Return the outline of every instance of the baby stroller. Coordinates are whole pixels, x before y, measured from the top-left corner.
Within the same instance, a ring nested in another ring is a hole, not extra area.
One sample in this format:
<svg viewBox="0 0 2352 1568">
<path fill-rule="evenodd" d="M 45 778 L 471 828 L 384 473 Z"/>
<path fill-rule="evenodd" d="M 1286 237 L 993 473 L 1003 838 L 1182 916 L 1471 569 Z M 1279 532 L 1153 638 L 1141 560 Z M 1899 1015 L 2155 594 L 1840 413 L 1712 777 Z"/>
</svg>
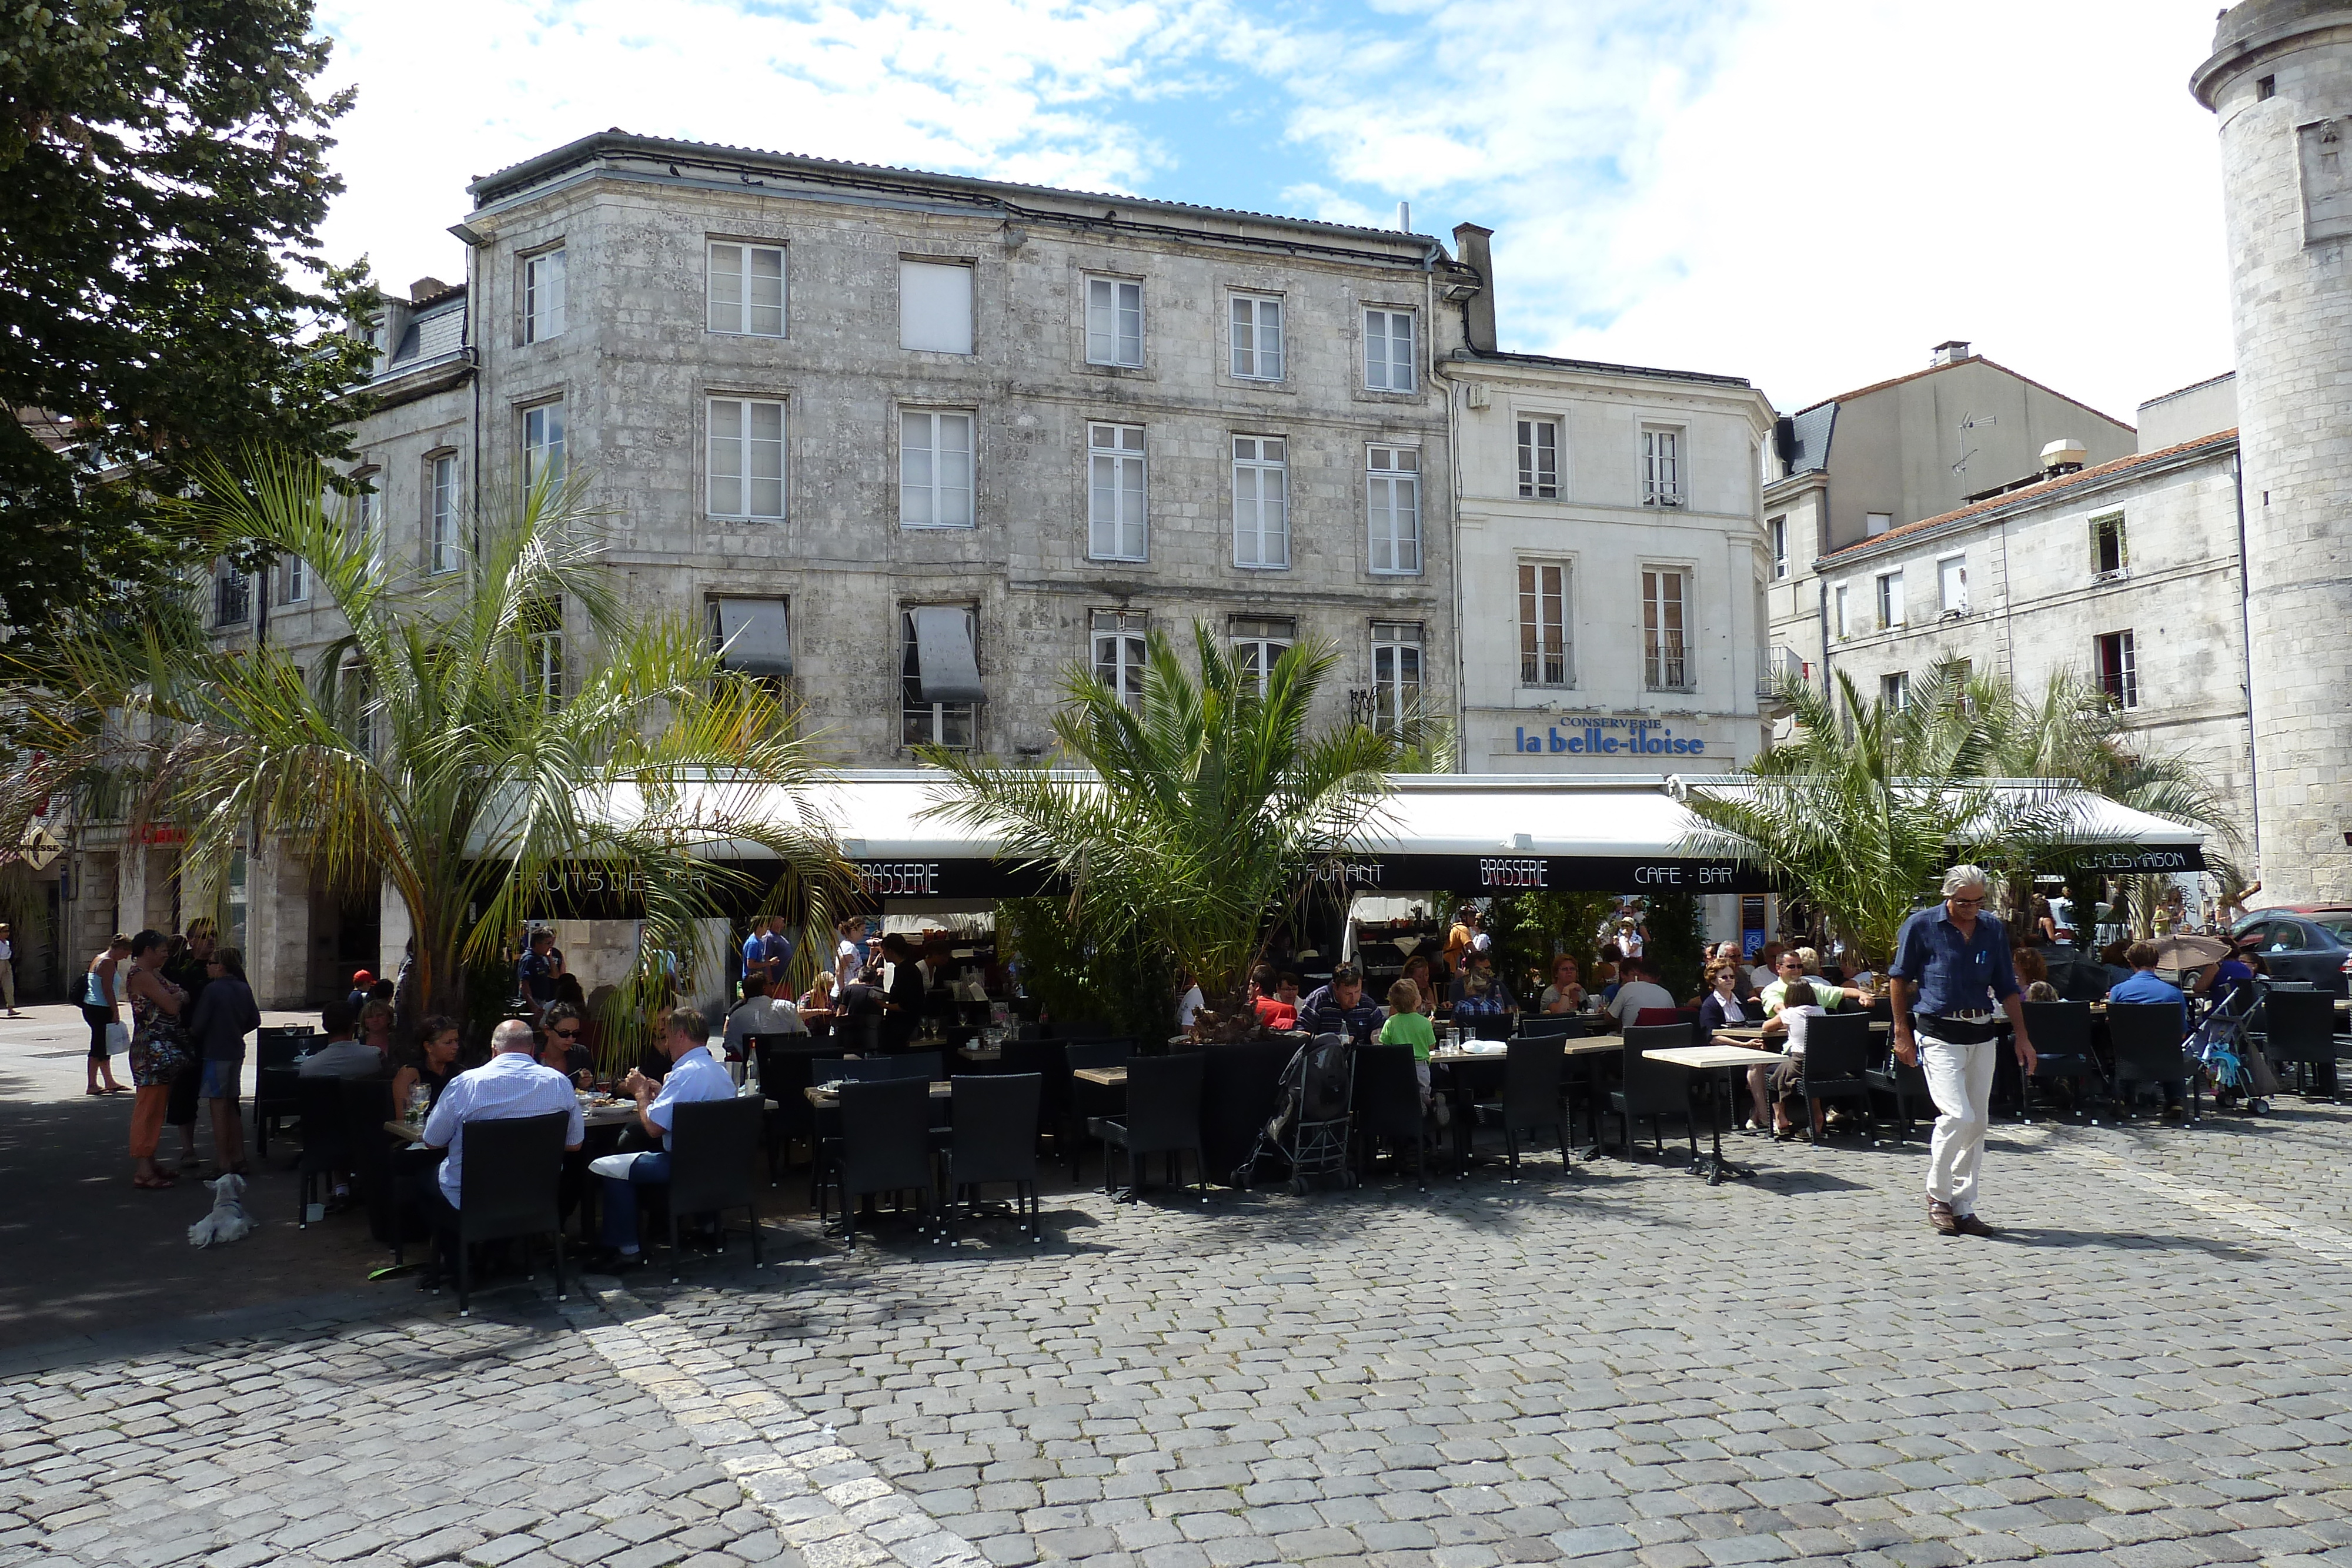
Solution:
<svg viewBox="0 0 2352 1568">
<path fill-rule="evenodd" d="M 2242 1097 L 2250 1113 L 2266 1113 L 2269 1096 L 2277 1091 L 2276 1080 L 2254 1039 L 2261 1004 L 2254 986 L 2239 985 L 2215 1000 L 2193 1028 L 2186 1046 L 2187 1054 L 2203 1064 L 2215 1087 L 2217 1106 L 2225 1105 L 2231 1097 Z"/>
<path fill-rule="evenodd" d="M 1279 1155 L 1289 1166 L 1291 1192 L 1303 1197 L 1313 1176 L 1338 1176 L 1343 1187 L 1356 1185 L 1349 1162 L 1353 1079 L 1353 1052 L 1346 1037 L 1337 1034 L 1319 1034 L 1303 1043 L 1286 1067 L 1279 1083 L 1276 1112 L 1262 1130 L 1249 1157 L 1234 1172 L 1233 1186 L 1246 1191 L 1261 1158 L 1269 1153 Z"/>
</svg>

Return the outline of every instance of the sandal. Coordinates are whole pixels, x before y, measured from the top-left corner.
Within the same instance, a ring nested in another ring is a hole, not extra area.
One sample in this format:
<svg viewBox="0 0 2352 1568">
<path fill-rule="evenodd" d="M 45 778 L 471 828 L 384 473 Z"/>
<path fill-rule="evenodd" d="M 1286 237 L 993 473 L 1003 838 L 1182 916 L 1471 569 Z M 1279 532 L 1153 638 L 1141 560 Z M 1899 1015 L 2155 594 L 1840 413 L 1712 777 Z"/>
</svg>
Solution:
<svg viewBox="0 0 2352 1568">
<path fill-rule="evenodd" d="M 133 1176 L 133 1186 L 144 1190 L 165 1190 L 176 1186 L 176 1178 L 167 1176 L 147 1177 Z"/>
</svg>

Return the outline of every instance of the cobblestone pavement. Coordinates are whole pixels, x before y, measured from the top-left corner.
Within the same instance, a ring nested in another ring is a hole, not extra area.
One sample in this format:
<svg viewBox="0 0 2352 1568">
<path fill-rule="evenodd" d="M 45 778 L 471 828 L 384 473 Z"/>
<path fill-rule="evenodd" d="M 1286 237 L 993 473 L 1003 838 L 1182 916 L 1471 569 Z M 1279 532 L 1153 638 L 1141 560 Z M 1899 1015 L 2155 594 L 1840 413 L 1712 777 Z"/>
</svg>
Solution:
<svg viewBox="0 0 2352 1568">
<path fill-rule="evenodd" d="M 617 1565 L 1089 1563 L 1182 1568 L 1265 1563 L 1721 1564 L 1811 1560 L 1917 1565 L 2030 1559 L 2148 1568 L 2210 1562 L 2352 1564 L 2352 1115 L 2288 1099 L 2275 1119 L 2186 1128 L 1997 1128 L 1984 1207 L 2010 1233 L 1994 1242 L 1937 1239 L 1919 1213 L 1920 1150 L 1741 1143 L 1759 1179 L 1713 1189 L 1656 1162 L 1605 1160 L 1511 1186 L 1488 1176 L 1442 1186 L 1119 1207 L 1089 1197 L 1053 1206 L 1054 1243 L 1028 1251 L 1003 1232 L 955 1249 L 801 1247 L 759 1275 L 737 1260 L 552 1299 L 517 1285 L 467 1321 L 426 1300 L 394 1319 L 277 1325 L 242 1339 L 21 1372 L 0 1382 L 0 1563 Z"/>
</svg>

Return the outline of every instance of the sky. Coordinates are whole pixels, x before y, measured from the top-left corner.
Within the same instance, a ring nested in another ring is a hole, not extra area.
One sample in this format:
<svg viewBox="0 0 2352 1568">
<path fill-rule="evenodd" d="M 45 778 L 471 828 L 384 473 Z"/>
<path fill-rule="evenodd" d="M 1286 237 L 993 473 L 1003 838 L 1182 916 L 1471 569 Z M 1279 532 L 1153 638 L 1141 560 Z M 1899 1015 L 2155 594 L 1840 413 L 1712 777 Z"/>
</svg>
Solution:
<svg viewBox="0 0 2352 1568">
<path fill-rule="evenodd" d="M 1445 237 L 1462 221 L 1491 226 L 1504 348 L 1748 377 L 1785 411 L 1927 365 L 1931 346 L 1948 338 L 2128 423 L 2137 402 L 2231 368 L 2214 123 L 2185 87 L 2210 44 L 2215 0 L 321 0 L 319 20 L 338 42 L 326 85 L 359 88 L 334 157 L 346 183 L 323 235 L 338 259 L 366 254 L 385 287 L 463 275 L 462 248 L 445 231 L 467 212 L 467 181 L 602 129 L 1387 226 L 1409 201 L 1414 230 Z"/>
</svg>

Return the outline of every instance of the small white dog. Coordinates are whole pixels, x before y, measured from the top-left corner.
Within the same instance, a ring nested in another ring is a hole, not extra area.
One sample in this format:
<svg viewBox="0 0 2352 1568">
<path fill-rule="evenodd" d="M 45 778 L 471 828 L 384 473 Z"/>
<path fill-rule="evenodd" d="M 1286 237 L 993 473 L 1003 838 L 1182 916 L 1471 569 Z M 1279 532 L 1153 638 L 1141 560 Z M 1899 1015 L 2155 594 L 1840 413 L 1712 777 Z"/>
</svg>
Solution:
<svg viewBox="0 0 2352 1568">
<path fill-rule="evenodd" d="M 246 1184 L 245 1177 L 228 1172 L 208 1184 L 215 1195 L 214 1207 L 205 1218 L 189 1228 L 189 1243 L 198 1248 L 240 1240 L 257 1228 L 257 1223 L 240 1201 Z"/>
</svg>

